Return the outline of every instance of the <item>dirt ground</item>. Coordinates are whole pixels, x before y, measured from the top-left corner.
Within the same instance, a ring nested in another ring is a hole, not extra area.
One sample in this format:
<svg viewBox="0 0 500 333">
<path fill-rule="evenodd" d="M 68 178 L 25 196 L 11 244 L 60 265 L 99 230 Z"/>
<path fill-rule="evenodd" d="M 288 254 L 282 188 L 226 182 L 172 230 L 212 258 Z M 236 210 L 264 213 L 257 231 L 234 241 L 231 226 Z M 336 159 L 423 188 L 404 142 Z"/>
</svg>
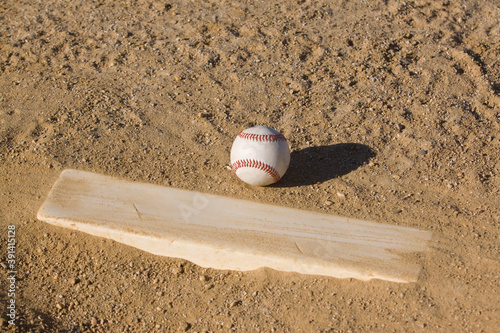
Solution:
<svg viewBox="0 0 500 333">
<path fill-rule="evenodd" d="M 1 331 L 44 332 L 498 332 L 500 316 L 500 3 L 496 0 L 336 1 L 307 0 L 289 1 L 109 1 L 4 0 L 0 4 L 0 273 Z M 202 268 L 184 260 L 155 256 L 115 242 L 52 226 L 35 219 L 37 211 L 60 172 L 67 167 L 139 181 L 432 231 L 433 239 L 423 258 L 419 282 L 404 284 L 374 280 L 366 282 L 280 272 L 265 268 L 247 273 Z M 254 125 L 269 125 L 287 136 L 293 154 L 286 176 L 276 185 L 260 189 L 245 185 L 228 170 L 230 147 L 238 131 Z M 16 313 L 15 326 L 8 325 L 8 224 L 16 227 Z"/>
</svg>

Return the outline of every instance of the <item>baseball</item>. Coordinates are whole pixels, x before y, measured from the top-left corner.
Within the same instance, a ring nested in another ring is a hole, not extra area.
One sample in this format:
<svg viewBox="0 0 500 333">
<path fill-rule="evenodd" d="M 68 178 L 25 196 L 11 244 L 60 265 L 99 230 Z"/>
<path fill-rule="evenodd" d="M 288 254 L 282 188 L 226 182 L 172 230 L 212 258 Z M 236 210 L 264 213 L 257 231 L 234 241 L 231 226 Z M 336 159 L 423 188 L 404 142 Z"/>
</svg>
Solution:
<svg viewBox="0 0 500 333">
<path fill-rule="evenodd" d="M 239 179 L 251 185 L 264 186 L 272 184 L 280 180 L 287 170 L 290 162 L 290 150 L 285 137 L 275 129 L 265 126 L 257 126 L 243 130 L 239 133 L 233 143 L 230 155 L 232 170 Z"/>
</svg>

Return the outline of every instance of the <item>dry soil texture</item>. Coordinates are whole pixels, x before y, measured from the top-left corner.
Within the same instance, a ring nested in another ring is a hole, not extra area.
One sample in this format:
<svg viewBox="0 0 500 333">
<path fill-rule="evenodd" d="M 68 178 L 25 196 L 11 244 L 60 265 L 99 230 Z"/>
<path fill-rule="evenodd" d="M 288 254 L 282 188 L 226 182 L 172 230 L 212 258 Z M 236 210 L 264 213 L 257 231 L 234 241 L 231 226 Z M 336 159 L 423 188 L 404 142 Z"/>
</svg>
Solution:
<svg viewBox="0 0 500 333">
<path fill-rule="evenodd" d="M 0 3 L 0 271 L 1 330 L 24 332 L 232 332 L 496 332 L 500 326 L 500 5 L 498 0 L 333 1 L 142 1 L 65 1 L 5 0 Z M 57 228 L 36 220 L 36 212 L 63 168 L 74 168 L 140 181 L 433 231 L 433 242 L 422 258 L 422 270 L 418 283 L 402 284 L 379 281 L 363 282 L 272 271 L 234 272 L 201 268 L 183 260 L 159 257 L 107 240 Z M 291 168 L 279 184 L 262 189 L 244 185 L 228 170 L 230 145 L 238 131 L 253 125 L 270 125 L 288 137 L 292 152 Z M 7 225 L 16 226 L 16 326 L 8 328 Z"/>
</svg>

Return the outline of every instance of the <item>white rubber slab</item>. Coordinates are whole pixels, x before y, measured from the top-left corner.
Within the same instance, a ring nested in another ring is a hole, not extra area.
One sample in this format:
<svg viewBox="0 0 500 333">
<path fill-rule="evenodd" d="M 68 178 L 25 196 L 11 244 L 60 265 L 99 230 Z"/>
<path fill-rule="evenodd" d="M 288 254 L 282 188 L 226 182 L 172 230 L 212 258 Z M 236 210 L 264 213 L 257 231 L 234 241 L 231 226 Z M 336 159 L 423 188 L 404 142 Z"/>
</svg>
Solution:
<svg viewBox="0 0 500 333">
<path fill-rule="evenodd" d="M 93 173 L 74 170 L 65 170 L 61 174 L 38 213 L 38 219 L 55 225 L 82 231 L 94 235 L 107 238 L 159 255 L 186 259 L 204 267 L 246 271 L 263 267 L 309 274 L 366 280 L 374 278 L 398 282 L 411 282 L 417 280 L 420 267 L 418 252 L 424 251 L 431 236 L 431 232 L 404 227 L 389 225 L 270 205 L 142 183 L 135 183 Z"/>
</svg>

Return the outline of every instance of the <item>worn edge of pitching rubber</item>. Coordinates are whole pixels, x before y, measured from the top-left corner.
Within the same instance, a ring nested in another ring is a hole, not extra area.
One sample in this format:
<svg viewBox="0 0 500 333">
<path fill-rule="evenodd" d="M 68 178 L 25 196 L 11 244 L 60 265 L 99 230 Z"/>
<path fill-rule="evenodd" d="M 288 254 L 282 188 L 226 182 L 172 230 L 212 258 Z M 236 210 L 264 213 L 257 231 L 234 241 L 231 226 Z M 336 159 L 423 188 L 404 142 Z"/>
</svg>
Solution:
<svg viewBox="0 0 500 333">
<path fill-rule="evenodd" d="M 232 170 L 235 175 L 239 178 L 237 174 L 237 169 L 246 167 L 254 168 L 265 172 L 268 176 L 272 178 L 274 182 L 278 182 L 281 178 L 279 174 L 273 167 L 266 163 L 253 159 L 241 159 L 236 161 L 232 165 Z"/>
<path fill-rule="evenodd" d="M 204 267 L 245 271 L 266 267 L 278 270 L 343 278 L 356 278 L 362 280 L 379 279 L 397 282 L 412 282 L 417 280 L 420 269 L 421 252 L 425 251 L 431 238 L 431 232 L 411 228 L 351 219 L 318 213 L 149 184 L 131 182 L 93 173 L 68 169 L 62 172 L 38 212 L 38 219 L 54 225 L 81 231 L 89 234 L 114 240 L 154 254 L 185 259 Z"/>
</svg>

